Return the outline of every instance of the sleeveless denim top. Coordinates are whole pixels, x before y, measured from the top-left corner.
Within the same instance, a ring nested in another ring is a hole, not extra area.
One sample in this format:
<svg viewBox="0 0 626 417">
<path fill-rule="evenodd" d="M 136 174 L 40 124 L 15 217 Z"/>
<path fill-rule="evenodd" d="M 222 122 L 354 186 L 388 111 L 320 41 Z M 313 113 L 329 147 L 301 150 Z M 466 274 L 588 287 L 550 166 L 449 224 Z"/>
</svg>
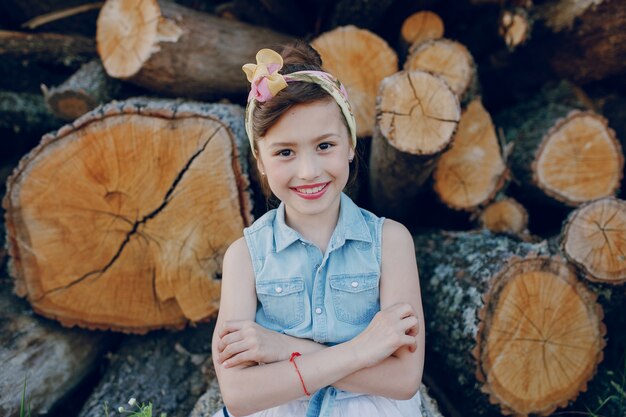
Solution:
<svg viewBox="0 0 626 417">
<path fill-rule="evenodd" d="M 330 346 L 350 340 L 364 330 L 380 309 L 379 292 L 379 283 L 381 268 L 381 236 L 384 219 L 358 207 L 348 196 L 342 193 L 338 221 L 324 254 L 314 245 L 285 223 L 285 208 L 282 202 L 278 208 L 268 212 L 243 231 L 252 261 L 255 276 L 257 299 L 256 322 L 266 328 L 296 337 L 310 339 Z M 327 386 L 313 395 L 308 407 L 307 416 L 329 416 L 336 396 L 343 398 L 355 395 Z"/>
</svg>

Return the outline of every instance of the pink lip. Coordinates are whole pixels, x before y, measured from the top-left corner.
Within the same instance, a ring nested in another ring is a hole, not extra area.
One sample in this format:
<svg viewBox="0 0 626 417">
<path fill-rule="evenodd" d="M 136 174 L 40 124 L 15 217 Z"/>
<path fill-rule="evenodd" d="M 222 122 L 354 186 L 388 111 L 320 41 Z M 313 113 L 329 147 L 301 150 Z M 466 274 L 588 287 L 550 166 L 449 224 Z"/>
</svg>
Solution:
<svg viewBox="0 0 626 417">
<path fill-rule="evenodd" d="M 295 192 L 296 194 L 304 199 L 311 200 L 317 199 L 321 197 L 325 193 L 328 188 L 328 184 L 331 182 L 321 183 L 308 185 L 304 185 L 296 187 L 292 187 L 291 190 Z M 316 193 L 310 194 L 301 193 L 296 189 L 307 189 L 319 187 L 320 186 L 325 186 L 321 190 Z"/>
</svg>

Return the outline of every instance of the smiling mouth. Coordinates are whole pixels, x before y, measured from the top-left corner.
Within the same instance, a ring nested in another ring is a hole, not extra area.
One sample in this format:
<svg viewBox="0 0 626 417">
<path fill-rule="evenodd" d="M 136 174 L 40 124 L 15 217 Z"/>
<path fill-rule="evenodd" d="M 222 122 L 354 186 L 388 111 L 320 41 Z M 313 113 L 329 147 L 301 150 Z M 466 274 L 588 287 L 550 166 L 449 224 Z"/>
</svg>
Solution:
<svg viewBox="0 0 626 417">
<path fill-rule="evenodd" d="M 318 193 L 328 186 L 329 182 L 328 183 L 318 184 L 309 186 L 297 187 L 293 187 L 294 190 L 300 193 L 305 194 L 314 194 Z"/>
</svg>

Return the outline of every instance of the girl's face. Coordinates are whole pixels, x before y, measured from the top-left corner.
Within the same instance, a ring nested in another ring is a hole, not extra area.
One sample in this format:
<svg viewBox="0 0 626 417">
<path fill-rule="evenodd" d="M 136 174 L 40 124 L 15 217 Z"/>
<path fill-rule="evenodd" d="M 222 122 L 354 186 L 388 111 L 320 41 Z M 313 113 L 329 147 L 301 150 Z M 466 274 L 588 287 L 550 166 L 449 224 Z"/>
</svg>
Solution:
<svg viewBox="0 0 626 417">
<path fill-rule="evenodd" d="M 293 106 L 267 132 L 257 143 L 258 149 L 258 157 L 257 162 L 259 170 L 266 175 L 271 191 L 286 205 L 287 215 L 313 215 L 323 213 L 338 206 L 341 193 L 347 183 L 349 175 L 349 162 L 354 156 L 354 151 L 351 146 L 348 132 L 343 122 L 340 110 L 332 99 Z"/>
</svg>

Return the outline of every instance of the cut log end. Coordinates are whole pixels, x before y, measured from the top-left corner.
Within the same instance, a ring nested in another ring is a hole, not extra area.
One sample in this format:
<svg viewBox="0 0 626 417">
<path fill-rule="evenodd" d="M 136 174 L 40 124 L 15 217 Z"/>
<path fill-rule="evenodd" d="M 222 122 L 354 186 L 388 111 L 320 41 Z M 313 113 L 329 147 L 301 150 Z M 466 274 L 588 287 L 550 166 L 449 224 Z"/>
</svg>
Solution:
<svg viewBox="0 0 626 417">
<path fill-rule="evenodd" d="M 571 214 L 566 222 L 562 238 L 562 248 L 565 255 L 569 260 L 583 270 L 590 280 L 604 283 L 621 284 L 626 282 L 626 202 L 610 197 L 585 204 Z"/>
<path fill-rule="evenodd" d="M 110 76 L 118 78 L 126 78 L 130 77 L 139 71 L 144 63 L 158 47 L 159 24 L 161 20 L 161 12 L 156 0 L 147 0 L 137 3 L 120 0 L 109 0 L 103 6 L 98 17 L 96 37 L 97 48 L 105 69 Z"/>
<path fill-rule="evenodd" d="M 402 39 L 405 43 L 410 45 L 430 39 L 437 39 L 443 37 L 444 33 L 444 24 L 441 18 L 435 13 L 428 11 L 420 11 L 409 16 L 403 23 L 401 30 L 401 35 Z"/>
<path fill-rule="evenodd" d="M 486 207 L 484 211 L 480 214 L 479 220 L 482 227 L 487 229 L 495 233 L 506 233 L 516 235 L 520 235 L 527 232 L 528 220 L 528 213 L 524 207 L 515 200 L 511 198 L 507 198 L 495 202 Z"/>
<path fill-rule="evenodd" d="M 369 31 L 351 26 L 337 28 L 320 36 L 310 43 L 320 53 L 325 69 L 336 76 L 346 87 L 355 116 L 357 127 L 357 133 L 359 137 L 371 136 L 375 126 L 375 112 L 376 98 L 381 80 L 386 77 L 398 71 L 398 60 L 397 55 L 382 38 Z"/>
<path fill-rule="evenodd" d="M 46 103 L 56 116 L 64 120 L 69 121 L 73 120 L 86 113 L 96 107 L 98 103 L 94 101 L 92 96 L 82 91 L 62 91 L 56 92 L 52 89 L 49 94 L 46 94 Z"/>
<path fill-rule="evenodd" d="M 575 206 L 588 201 L 612 195 L 618 190 L 623 173 L 624 158 L 620 144 L 615 137 L 613 130 L 609 128 L 606 119 L 592 112 L 573 111 L 553 127 L 544 137 L 532 166 L 534 183 L 550 196 L 568 205 Z"/>
<path fill-rule="evenodd" d="M 412 46 L 404 66 L 404 70 L 419 70 L 431 72 L 442 76 L 456 94 L 461 97 L 469 90 L 474 81 L 476 70 L 473 58 L 467 48 L 463 45 L 457 42 L 447 39 L 437 39 L 415 44 Z"/>
<path fill-rule="evenodd" d="M 440 78 L 421 71 L 402 71 L 384 79 L 381 83 L 377 106 L 377 115 L 380 132 L 397 150 L 415 155 L 431 155 L 438 154 L 450 145 L 460 117 L 460 107 L 457 99 L 450 89 Z"/>
<path fill-rule="evenodd" d="M 505 414 L 527 415 L 531 413 L 546 415 L 576 397 L 595 373 L 597 365 L 602 359 L 606 329 L 602 321 L 602 310 L 596 302 L 596 296 L 578 281 L 573 270 L 559 258 L 550 258 L 546 256 L 512 260 L 497 276 L 480 314 L 482 321 L 479 327 L 477 349 L 474 353 L 478 362 L 477 378 L 484 383 L 482 390 L 490 395 L 492 401 L 500 405 Z"/>
<path fill-rule="evenodd" d="M 527 14 L 524 9 L 519 9 L 514 11 L 505 11 L 502 15 L 500 19 L 499 34 L 504 40 L 508 48 L 512 50 L 528 41 L 531 28 L 528 19 Z"/>
<path fill-rule="evenodd" d="M 112 105 L 84 116 L 72 126 L 60 130 L 57 136 L 49 136 L 24 159 L 8 183 L 7 195 L 4 201 L 12 260 L 12 274 L 27 290 L 29 299 L 36 310 L 69 326 L 78 324 L 84 327 L 139 332 L 162 327 L 175 328 L 216 315 L 219 303 L 221 260 L 228 245 L 241 235 L 241 231 L 248 223 L 242 196 L 246 192 L 240 170 L 232 133 L 219 119 L 208 116 L 178 114 L 171 103 L 163 108 Z"/>
<path fill-rule="evenodd" d="M 456 133 L 451 148 L 443 154 L 438 162 L 434 172 L 434 188 L 442 202 L 451 208 L 459 210 L 474 210 L 479 206 L 488 203 L 504 185 L 507 172 L 491 117 L 482 105 L 481 101 L 478 99 L 471 102 L 463 113 Z"/>
</svg>

